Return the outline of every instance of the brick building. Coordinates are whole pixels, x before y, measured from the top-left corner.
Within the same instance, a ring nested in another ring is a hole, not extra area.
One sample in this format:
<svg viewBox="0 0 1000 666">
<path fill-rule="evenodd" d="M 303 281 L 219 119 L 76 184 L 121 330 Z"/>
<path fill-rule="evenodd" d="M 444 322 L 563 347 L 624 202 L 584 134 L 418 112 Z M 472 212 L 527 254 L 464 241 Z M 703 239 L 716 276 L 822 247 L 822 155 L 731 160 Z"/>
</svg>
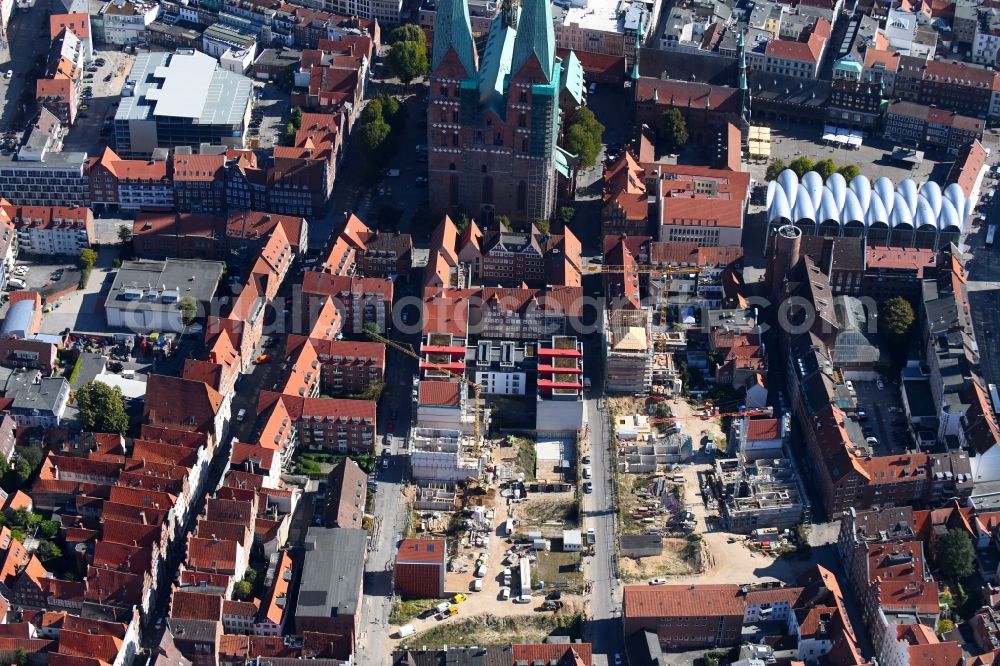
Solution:
<svg viewBox="0 0 1000 666">
<path fill-rule="evenodd" d="M 350 400 L 306 397 L 265 391 L 261 395 L 259 402 L 259 411 L 263 413 L 271 408 L 275 402 L 281 402 L 298 432 L 298 441 L 308 449 L 342 452 L 367 452 L 373 450 L 376 431 L 376 402 L 368 400 Z"/>
<path fill-rule="evenodd" d="M 396 557 L 394 582 L 396 591 L 406 598 L 429 599 L 438 599 L 445 596 L 445 580 L 447 553 L 447 542 L 442 539 L 427 539 L 409 538 L 400 542 Z"/>
<path fill-rule="evenodd" d="M 571 174 L 568 154 L 556 145 L 562 115 L 559 102 L 567 100 L 566 107 L 575 108 L 583 102 L 583 71 L 576 57 L 557 58 L 551 4 L 542 0 L 529 0 L 502 12 L 493 20 L 482 59 L 477 56 L 466 0 L 444 0 L 437 7 L 430 67 L 430 89 L 427 113 L 427 134 L 430 205 L 433 214 L 441 216 L 456 206 L 480 219 L 490 221 L 495 213 L 506 215 L 517 223 L 551 218 L 556 204 L 557 174 L 567 179 Z"/>
<path fill-rule="evenodd" d="M 647 630 L 655 633 L 662 647 L 669 649 L 685 649 L 736 645 L 740 641 L 746 604 L 741 598 L 740 586 L 735 584 L 710 585 L 626 586 L 624 593 L 622 611 L 625 635 L 629 636 L 638 631 Z"/>
<path fill-rule="evenodd" d="M 149 259 L 160 258 L 203 259 L 226 260 L 227 254 L 224 218 L 202 213 L 176 213 L 172 211 L 164 212 L 140 212 L 135 215 L 132 231 L 133 251 L 137 257 Z"/>
<path fill-rule="evenodd" d="M 304 317 L 304 325 L 308 326 L 327 298 L 331 298 L 341 312 L 345 329 L 356 334 L 362 333 L 364 324 L 373 323 L 381 333 L 386 333 L 392 308 L 393 296 L 393 284 L 391 280 L 376 278 L 360 278 L 349 276 L 334 275 L 317 271 L 305 271 L 302 281 L 302 295 L 305 300 Z"/>
<path fill-rule="evenodd" d="M 361 392 L 373 384 L 383 381 L 385 370 L 385 345 L 380 343 L 347 341 L 331 339 L 312 338 L 289 334 L 286 345 L 286 356 L 292 356 L 296 349 L 307 343 L 312 346 L 321 365 L 320 374 L 321 379 L 320 388 L 322 393 L 333 395 L 343 395 Z"/>
<path fill-rule="evenodd" d="M 224 167 L 226 160 L 226 154 L 195 154 L 181 153 L 177 148 L 172 159 L 172 166 L 175 209 L 179 212 L 187 212 L 221 214 L 225 209 L 225 192 Z"/>
</svg>

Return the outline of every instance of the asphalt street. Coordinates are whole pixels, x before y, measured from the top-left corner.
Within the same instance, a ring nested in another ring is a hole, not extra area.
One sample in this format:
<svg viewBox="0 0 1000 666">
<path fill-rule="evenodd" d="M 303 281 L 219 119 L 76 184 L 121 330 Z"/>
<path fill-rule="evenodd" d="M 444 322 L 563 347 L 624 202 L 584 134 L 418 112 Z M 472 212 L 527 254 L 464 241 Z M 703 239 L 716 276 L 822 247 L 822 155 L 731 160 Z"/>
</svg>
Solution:
<svg viewBox="0 0 1000 666">
<path fill-rule="evenodd" d="M 616 561 L 616 535 L 614 499 L 614 476 L 608 431 L 607 413 L 599 408 L 598 399 L 586 400 L 589 452 L 594 481 L 592 493 L 584 495 L 584 529 L 593 529 L 595 534 L 594 555 L 590 558 L 587 576 L 591 583 L 590 600 L 590 623 L 585 629 L 593 645 L 594 663 L 601 666 L 611 663 L 611 655 L 621 651 L 622 637 L 618 622 L 621 600 L 621 587 L 618 580 Z"/>
<path fill-rule="evenodd" d="M 9 48 L 0 48 L 0 59 L 4 71 L 10 70 L 15 73 L 10 80 L 0 79 L 0 130 L 11 130 L 19 132 L 28 119 L 23 114 L 30 110 L 21 107 L 21 97 L 26 85 L 30 87 L 30 95 L 34 97 L 34 80 L 26 78 L 26 73 L 31 72 L 36 58 L 45 54 L 49 48 L 48 31 L 48 16 L 49 0 L 39 0 L 28 10 L 15 9 L 9 22 L 7 34 Z"/>
</svg>

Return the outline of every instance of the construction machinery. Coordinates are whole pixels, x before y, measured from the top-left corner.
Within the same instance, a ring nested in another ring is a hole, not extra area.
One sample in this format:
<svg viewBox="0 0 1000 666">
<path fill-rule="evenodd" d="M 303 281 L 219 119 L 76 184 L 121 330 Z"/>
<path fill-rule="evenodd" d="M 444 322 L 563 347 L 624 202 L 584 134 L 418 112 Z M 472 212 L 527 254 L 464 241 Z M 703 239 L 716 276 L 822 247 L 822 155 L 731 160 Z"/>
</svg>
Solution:
<svg viewBox="0 0 1000 666">
<path fill-rule="evenodd" d="M 477 383 L 470 380 L 461 373 L 455 372 L 442 367 L 435 367 L 435 370 L 446 374 L 472 389 L 474 396 L 475 403 L 473 407 L 474 415 L 474 440 L 475 454 L 478 459 L 480 453 L 481 426 L 480 421 L 480 410 L 481 388 Z M 366 330 L 366 334 L 373 339 L 386 345 L 416 360 L 421 364 L 426 360 L 409 346 L 398 343 L 372 330 Z"/>
</svg>

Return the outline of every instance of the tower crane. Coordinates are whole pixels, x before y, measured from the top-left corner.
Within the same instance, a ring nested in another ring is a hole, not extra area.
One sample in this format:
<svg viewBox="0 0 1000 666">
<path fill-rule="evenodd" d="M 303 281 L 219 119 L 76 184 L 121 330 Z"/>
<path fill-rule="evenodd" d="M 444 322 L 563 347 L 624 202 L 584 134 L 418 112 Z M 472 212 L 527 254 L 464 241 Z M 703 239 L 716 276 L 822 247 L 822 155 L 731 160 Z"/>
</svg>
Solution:
<svg viewBox="0 0 1000 666">
<path fill-rule="evenodd" d="M 619 273 L 627 271 L 632 272 L 658 275 L 667 274 L 677 274 L 681 273 L 696 274 L 703 272 L 703 268 L 697 267 L 679 267 L 661 266 L 637 264 L 636 266 L 614 265 L 598 265 L 590 264 L 587 268 L 587 273 Z"/>
<path fill-rule="evenodd" d="M 669 417 L 649 419 L 648 424 L 667 423 L 682 420 L 688 420 L 699 419 L 706 420 L 710 418 L 740 417 L 741 416 L 773 416 L 773 408 L 768 408 L 764 409 L 748 409 L 740 411 L 688 416 L 684 417 Z"/>
<path fill-rule="evenodd" d="M 480 454 L 480 438 L 481 434 L 480 419 L 480 406 L 481 388 L 477 383 L 470 380 L 460 373 L 454 372 L 445 368 L 436 369 L 447 374 L 472 389 L 475 397 L 474 414 L 474 449 L 477 459 Z M 373 339 L 386 345 L 420 362 L 425 360 L 408 345 L 405 346 L 394 341 L 371 330 L 365 330 L 366 334 Z"/>
</svg>

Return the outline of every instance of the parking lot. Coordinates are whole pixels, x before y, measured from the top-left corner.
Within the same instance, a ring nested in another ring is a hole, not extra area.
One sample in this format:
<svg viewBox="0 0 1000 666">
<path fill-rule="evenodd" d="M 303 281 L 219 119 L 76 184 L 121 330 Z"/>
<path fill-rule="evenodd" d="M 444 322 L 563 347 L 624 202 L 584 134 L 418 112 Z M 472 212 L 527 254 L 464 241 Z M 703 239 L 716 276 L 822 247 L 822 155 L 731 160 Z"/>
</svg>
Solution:
<svg viewBox="0 0 1000 666">
<path fill-rule="evenodd" d="M 47 301 L 49 296 L 72 288 L 78 283 L 80 275 L 75 263 L 69 259 L 62 261 L 52 260 L 41 262 L 25 260 L 18 260 L 15 275 L 24 281 L 26 289 L 39 292 L 43 299 Z"/>
<path fill-rule="evenodd" d="M 285 129 L 290 117 L 291 104 L 288 95 L 273 85 L 264 86 L 261 82 L 254 82 L 254 93 L 259 96 L 254 102 L 249 128 L 247 134 L 249 146 L 264 149 L 269 148 L 282 143 Z"/>
<path fill-rule="evenodd" d="M 873 446 L 877 455 L 889 455 L 902 453 L 915 448 L 913 437 L 906 424 L 899 385 L 892 380 L 880 380 L 884 388 L 880 389 L 877 381 L 852 381 L 856 394 L 858 411 L 852 420 L 862 433 L 861 442 L 875 436 L 879 443 Z"/>
<path fill-rule="evenodd" d="M 86 152 L 90 155 L 98 155 L 106 145 L 113 145 L 112 134 L 110 125 L 104 125 L 105 120 L 113 119 L 124 82 L 134 62 L 134 56 L 123 52 L 107 50 L 95 52 L 95 62 L 87 68 L 84 79 L 84 91 L 76 121 L 65 136 L 63 150 Z"/>
</svg>

